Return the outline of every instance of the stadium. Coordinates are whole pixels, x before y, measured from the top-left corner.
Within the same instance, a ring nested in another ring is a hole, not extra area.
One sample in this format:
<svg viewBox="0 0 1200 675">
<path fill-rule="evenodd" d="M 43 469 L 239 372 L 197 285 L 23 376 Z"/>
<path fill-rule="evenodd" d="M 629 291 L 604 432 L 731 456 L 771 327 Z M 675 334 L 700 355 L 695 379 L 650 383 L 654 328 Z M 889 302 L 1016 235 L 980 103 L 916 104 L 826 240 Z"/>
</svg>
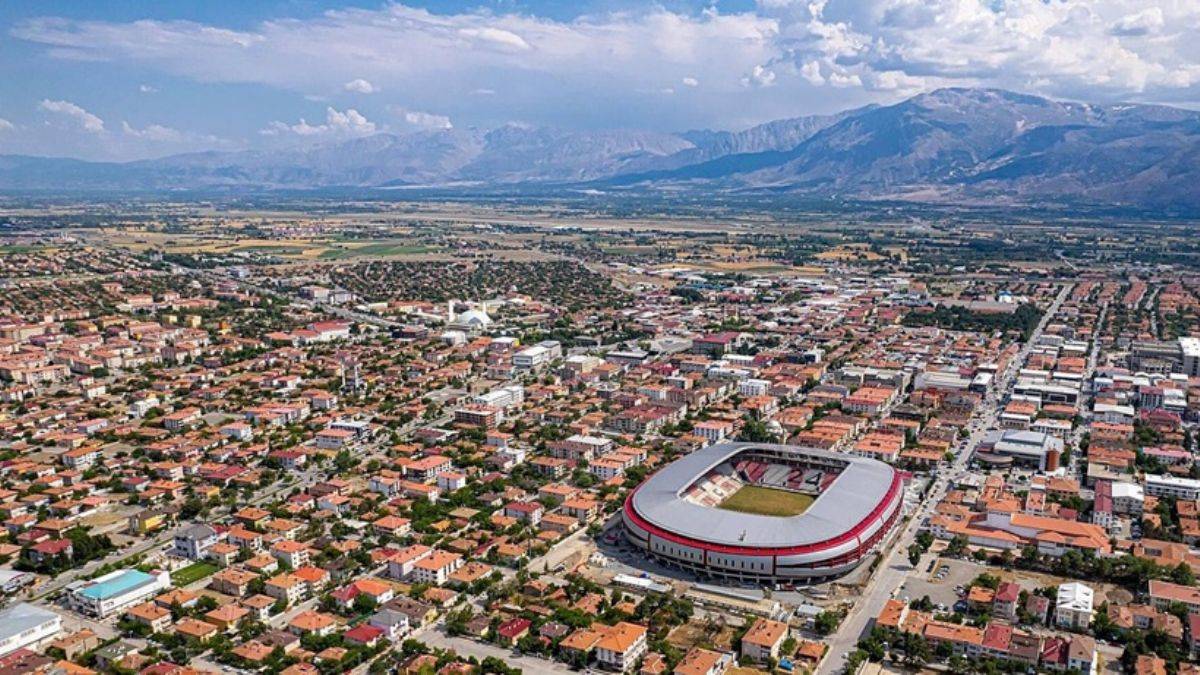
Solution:
<svg viewBox="0 0 1200 675">
<path fill-rule="evenodd" d="M 856 567 L 889 530 L 901 513 L 903 479 L 891 466 L 878 461 L 805 447 L 750 443 L 724 443 L 702 449 L 673 462 L 651 476 L 626 499 L 622 516 L 627 540 L 653 558 L 703 577 L 743 582 L 818 582 L 841 576 Z"/>
</svg>

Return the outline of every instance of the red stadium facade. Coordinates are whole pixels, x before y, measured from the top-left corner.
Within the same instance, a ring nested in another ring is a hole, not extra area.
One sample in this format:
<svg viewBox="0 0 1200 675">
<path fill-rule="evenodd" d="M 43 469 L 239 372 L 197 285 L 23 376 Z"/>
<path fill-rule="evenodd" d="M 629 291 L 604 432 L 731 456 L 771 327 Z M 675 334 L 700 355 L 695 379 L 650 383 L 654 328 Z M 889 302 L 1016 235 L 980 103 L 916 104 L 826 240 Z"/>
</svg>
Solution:
<svg viewBox="0 0 1200 675">
<path fill-rule="evenodd" d="M 690 508 L 681 512 L 661 503 L 662 487 L 667 488 L 667 498 L 684 499 L 678 494 L 697 477 L 690 468 L 675 472 L 680 476 L 664 478 L 663 483 L 683 482 L 680 487 L 655 485 L 658 473 L 629 495 L 624 504 L 623 519 L 627 541 L 653 558 L 701 576 L 751 582 L 818 582 L 841 576 L 855 568 L 887 534 L 902 513 L 903 479 L 897 471 L 879 462 L 798 447 L 731 444 L 712 448 L 715 459 L 723 462 L 743 452 L 768 452 L 779 461 L 819 460 L 827 465 L 832 461 L 870 471 L 857 471 L 852 480 L 841 475 L 804 514 L 786 518 L 720 512 L 720 519 L 706 518 L 713 526 L 709 532 L 690 524 L 705 515 Z M 825 512 L 838 513 L 838 518 L 824 518 L 812 512 L 819 503 Z M 638 497 L 643 488 L 657 492 L 652 500 Z M 690 462 L 697 466 L 710 466 L 709 462 Z M 864 492 L 875 493 L 864 500 Z M 840 508 L 843 499 L 849 507 Z"/>
</svg>

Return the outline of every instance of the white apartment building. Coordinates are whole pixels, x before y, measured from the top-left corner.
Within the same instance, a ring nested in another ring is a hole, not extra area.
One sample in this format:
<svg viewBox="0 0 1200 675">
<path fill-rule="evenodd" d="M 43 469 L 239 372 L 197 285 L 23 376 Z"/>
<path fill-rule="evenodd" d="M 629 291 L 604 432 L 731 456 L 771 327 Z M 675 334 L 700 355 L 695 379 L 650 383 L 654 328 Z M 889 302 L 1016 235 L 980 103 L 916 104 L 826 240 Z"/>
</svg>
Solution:
<svg viewBox="0 0 1200 675">
<path fill-rule="evenodd" d="M 513 355 L 512 363 L 515 368 L 527 370 L 534 370 L 543 367 L 563 355 L 560 342 L 548 340 L 519 351 Z"/>
<path fill-rule="evenodd" d="M 218 540 L 218 535 L 215 529 L 207 525 L 201 524 L 195 524 L 182 528 L 175 533 L 173 544 L 173 552 L 177 555 L 192 560 L 198 560 L 207 556 L 209 550 Z"/>
<path fill-rule="evenodd" d="M 710 444 L 720 442 L 733 435 L 734 427 L 733 423 L 727 420 L 706 420 L 695 424 L 693 428 L 693 433 L 707 440 Z"/>
<path fill-rule="evenodd" d="M 1091 622 L 1094 609 L 1094 592 L 1090 587 L 1078 582 L 1064 583 L 1058 587 L 1055 611 L 1055 623 L 1060 627 L 1071 629 L 1087 629 Z"/>
<path fill-rule="evenodd" d="M 1179 343 L 1182 359 L 1183 372 L 1190 377 L 1195 377 L 1200 376 L 1200 338 L 1192 337 L 1179 337 Z"/>
<path fill-rule="evenodd" d="M 408 578 L 414 572 L 416 564 L 433 554 L 433 548 L 419 544 L 415 544 L 401 550 L 388 560 L 388 576 L 394 579 L 401 580 Z"/>
<path fill-rule="evenodd" d="M 739 394 L 746 397 L 766 395 L 770 388 L 771 384 L 769 381 L 760 379 L 745 379 L 738 382 L 738 390 Z"/>
<path fill-rule="evenodd" d="M 581 460 L 590 461 L 611 451 L 614 447 L 614 441 L 609 438 L 576 434 L 574 434 L 555 446 L 551 451 L 554 456 L 572 460 Z"/>
<path fill-rule="evenodd" d="M 524 387 L 518 384 L 500 387 L 494 389 L 486 393 L 475 396 L 472 402 L 478 405 L 489 406 L 504 409 L 510 409 L 524 403 Z"/>
<path fill-rule="evenodd" d="M 1191 479 L 1165 475 L 1145 474 L 1145 494 L 1158 497 L 1172 497 L 1177 499 L 1190 500 L 1200 499 L 1200 480 Z"/>
<path fill-rule="evenodd" d="M 415 583 L 425 583 L 440 586 L 446 583 L 450 574 L 462 567 L 464 563 L 462 556 L 448 551 L 434 550 L 431 554 L 413 564 L 412 578 Z"/>
<path fill-rule="evenodd" d="M 292 574 L 284 573 L 270 579 L 264 584 L 264 593 L 273 598 L 283 601 L 290 606 L 302 601 L 307 593 L 308 589 L 307 583 L 299 577 Z"/>
</svg>

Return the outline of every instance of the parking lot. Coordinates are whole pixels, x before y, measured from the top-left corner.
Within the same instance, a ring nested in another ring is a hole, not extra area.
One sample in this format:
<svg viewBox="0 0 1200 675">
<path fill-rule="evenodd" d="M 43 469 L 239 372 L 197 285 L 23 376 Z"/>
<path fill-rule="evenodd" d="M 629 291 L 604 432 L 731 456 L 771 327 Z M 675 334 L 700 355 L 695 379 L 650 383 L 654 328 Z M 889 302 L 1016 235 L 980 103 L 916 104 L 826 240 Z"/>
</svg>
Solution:
<svg viewBox="0 0 1200 675">
<path fill-rule="evenodd" d="M 935 605 L 943 605 L 951 610 L 959 599 L 956 587 L 965 586 L 988 568 L 973 562 L 930 555 L 926 555 L 900 588 L 897 597 L 915 600 L 927 595 Z"/>
</svg>

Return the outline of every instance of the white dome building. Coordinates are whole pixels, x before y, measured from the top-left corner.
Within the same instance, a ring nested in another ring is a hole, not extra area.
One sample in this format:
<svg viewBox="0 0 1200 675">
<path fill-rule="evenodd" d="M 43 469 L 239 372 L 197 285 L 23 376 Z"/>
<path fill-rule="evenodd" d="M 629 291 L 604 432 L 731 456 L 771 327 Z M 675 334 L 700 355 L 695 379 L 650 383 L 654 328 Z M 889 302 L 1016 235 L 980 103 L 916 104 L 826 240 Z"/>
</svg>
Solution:
<svg viewBox="0 0 1200 675">
<path fill-rule="evenodd" d="M 465 312 L 456 318 L 455 323 L 467 326 L 481 328 L 485 327 L 491 324 L 492 320 L 484 311 L 473 309 Z"/>
<path fill-rule="evenodd" d="M 480 303 L 479 308 L 469 310 L 457 315 L 454 312 L 454 304 L 452 300 L 448 307 L 448 326 L 453 328 L 475 332 L 481 331 L 491 325 L 493 321 L 488 315 L 486 311 L 486 303 Z"/>
</svg>

